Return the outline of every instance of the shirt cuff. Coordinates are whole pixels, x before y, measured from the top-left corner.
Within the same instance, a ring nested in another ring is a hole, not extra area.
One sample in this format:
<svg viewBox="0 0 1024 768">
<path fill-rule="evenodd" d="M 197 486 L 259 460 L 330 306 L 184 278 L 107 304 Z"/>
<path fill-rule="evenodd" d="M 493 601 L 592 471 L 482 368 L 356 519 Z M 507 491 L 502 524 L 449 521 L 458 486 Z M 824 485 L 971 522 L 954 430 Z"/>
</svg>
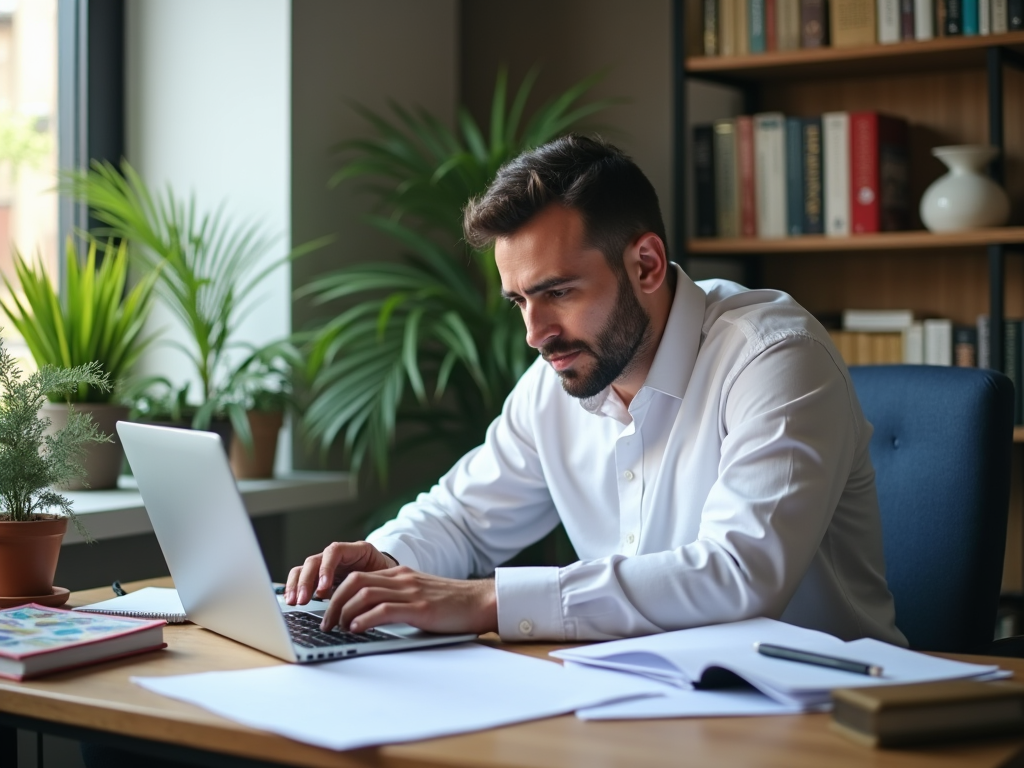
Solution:
<svg viewBox="0 0 1024 768">
<path fill-rule="evenodd" d="M 559 567 L 510 567 L 495 569 L 495 583 L 498 618 L 498 632 L 503 641 L 519 641 L 542 640 L 564 641 L 565 636 L 559 579 Z"/>
<path fill-rule="evenodd" d="M 407 566 L 415 570 L 422 570 L 419 566 L 418 561 L 412 549 L 399 538 L 395 537 L 383 536 L 376 537 L 372 534 L 367 537 L 366 541 L 375 547 L 378 551 L 387 553 L 396 560 L 399 565 Z"/>
</svg>

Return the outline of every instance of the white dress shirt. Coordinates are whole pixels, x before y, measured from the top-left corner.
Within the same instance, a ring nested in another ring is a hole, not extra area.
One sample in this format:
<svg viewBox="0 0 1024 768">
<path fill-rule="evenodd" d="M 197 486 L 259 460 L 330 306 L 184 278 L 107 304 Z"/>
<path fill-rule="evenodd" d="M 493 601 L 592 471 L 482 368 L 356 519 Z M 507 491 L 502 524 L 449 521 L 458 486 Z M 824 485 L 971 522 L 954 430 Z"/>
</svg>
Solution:
<svg viewBox="0 0 1024 768">
<path fill-rule="evenodd" d="M 499 631 L 503 640 L 591 640 L 632 636 L 764 616 L 827 632 L 844 639 L 867 637 L 907 645 L 894 622 L 894 603 L 886 585 L 879 512 L 868 445 L 872 429 L 862 413 L 846 367 L 822 326 L 785 293 L 716 280 L 694 283 L 677 267 L 678 281 L 664 334 L 645 383 L 627 409 L 611 387 L 587 401 L 565 394 L 558 376 L 541 357 L 524 374 L 487 432 L 484 444 L 466 455 L 433 488 L 368 537 L 368 541 L 416 570 L 452 578 L 495 573 Z M 553 529 L 561 521 L 581 561 L 565 567 L 496 567 Z"/>
</svg>

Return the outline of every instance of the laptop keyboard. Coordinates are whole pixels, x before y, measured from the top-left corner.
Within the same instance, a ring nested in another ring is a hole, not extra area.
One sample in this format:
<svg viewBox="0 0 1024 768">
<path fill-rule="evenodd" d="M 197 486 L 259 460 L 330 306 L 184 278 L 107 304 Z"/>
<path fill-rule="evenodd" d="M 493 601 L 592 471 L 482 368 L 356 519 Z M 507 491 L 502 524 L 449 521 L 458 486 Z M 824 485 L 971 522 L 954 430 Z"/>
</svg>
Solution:
<svg viewBox="0 0 1024 768">
<path fill-rule="evenodd" d="M 337 627 L 326 633 L 320 630 L 321 617 L 302 612 L 285 612 L 284 616 L 287 628 L 293 642 L 302 647 L 307 648 L 327 647 L 341 645 L 393 640 L 398 639 L 394 636 L 375 629 L 371 629 L 364 633 L 354 633 L 341 630 Z"/>
</svg>

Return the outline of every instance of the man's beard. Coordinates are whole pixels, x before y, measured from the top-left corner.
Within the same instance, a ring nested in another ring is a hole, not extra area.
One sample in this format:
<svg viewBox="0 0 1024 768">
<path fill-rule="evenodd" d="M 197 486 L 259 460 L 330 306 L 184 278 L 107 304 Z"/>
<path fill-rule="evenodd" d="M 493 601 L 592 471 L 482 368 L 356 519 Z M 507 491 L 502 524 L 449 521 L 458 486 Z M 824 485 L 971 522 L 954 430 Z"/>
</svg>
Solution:
<svg viewBox="0 0 1024 768">
<path fill-rule="evenodd" d="M 586 373 L 571 369 L 559 372 L 563 388 L 569 395 L 581 399 L 592 398 L 632 369 L 639 352 L 649 343 L 650 318 L 635 296 L 629 278 L 624 275 L 619 279 L 616 305 L 605 326 L 597 335 L 596 350 L 585 342 L 558 339 L 540 349 L 542 356 L 547 359 L 554 355 L 560 356 L 578 351 L 589 354 L 595 362 L 591 370 Z"/>
</svg>

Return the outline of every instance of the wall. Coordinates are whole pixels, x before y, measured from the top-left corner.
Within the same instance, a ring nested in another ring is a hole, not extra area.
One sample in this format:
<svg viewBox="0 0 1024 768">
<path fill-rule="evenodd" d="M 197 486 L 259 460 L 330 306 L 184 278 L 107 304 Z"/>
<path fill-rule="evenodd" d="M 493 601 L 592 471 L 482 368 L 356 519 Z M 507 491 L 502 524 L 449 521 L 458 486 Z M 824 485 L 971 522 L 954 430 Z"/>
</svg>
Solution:
<svg viewBox="0 0 1024 768">
<path fill-rule="evenodd" d="M 200 209 L 211 211 L 223 202 L 226 213 L 239 222 L 260 222 L 275 244 L 258 263 L 267 264 L 286 253 L 291 240 L 290 201 L 290 104 L 291 0 L 133 0 L 126 4 L 126 156 L 154 191 L 170 184 L 180 198 L 194 192 Z M 290 333 L 290 271 L 283 265 L 265 281 L 254 297 L 257 309 L 240 323 L 237 340 L 260 344 Z M 143 372 L 164 374 L 179 383 L 189 379 L 190 365 L 179 351 L 163 346 L 147 355 Z M 170 337 L 187 342 L 188 336 L 163 306 L 152 321 L 153 328 L 168 329 Z"/>
</svg>

